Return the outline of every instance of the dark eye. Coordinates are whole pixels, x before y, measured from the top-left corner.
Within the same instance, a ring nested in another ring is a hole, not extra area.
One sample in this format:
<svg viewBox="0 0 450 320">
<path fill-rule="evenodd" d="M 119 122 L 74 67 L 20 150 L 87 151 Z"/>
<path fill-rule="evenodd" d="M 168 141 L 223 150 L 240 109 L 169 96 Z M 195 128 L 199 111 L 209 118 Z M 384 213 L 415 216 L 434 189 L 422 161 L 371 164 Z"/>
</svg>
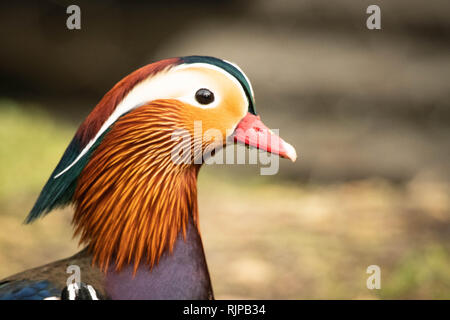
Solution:
<svg viewBox="0 0 450 320">
<path fill-rule="evenodd" d="M 202 88 L 198 90 L 195 95 L 196 100 L 201 104 L 208 104 L 214 101 L 214 94 L 209 90 L 205 88 Z"/>
</svg>

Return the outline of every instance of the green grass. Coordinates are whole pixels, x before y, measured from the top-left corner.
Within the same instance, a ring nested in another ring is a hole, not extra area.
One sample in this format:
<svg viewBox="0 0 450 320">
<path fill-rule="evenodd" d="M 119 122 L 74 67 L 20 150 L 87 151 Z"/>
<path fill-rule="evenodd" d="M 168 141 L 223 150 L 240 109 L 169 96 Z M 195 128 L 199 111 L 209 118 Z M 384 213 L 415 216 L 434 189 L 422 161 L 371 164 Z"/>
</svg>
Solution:
<svg viewBox="0 0 450 320">
<path fill-rule="evenodd" d="M 0 191 L 0 202 L 10 197 L 19 194 L 33 193 L 40 190 L 45 179 L 50 175 L 51 171 L 56 165 L 74 133 L 74 127 L 57 121 L 41 110 L 33 106 L 24 107 L 12 101 L 6 100 L 0 100 L 0 174 L 1 178 Z"/>
<path fill-rule="evenodd" d="M 383 291 L 379 294 L 381 298 L 394 299 L 398 297 L 411 298 L 417 297 L 417 295 L 427 298 L 438 299 L 449 298 L 450 268 L 450 253 L 444 246 L 435 243 L 416 250 L 411 250 L 400 259 L 391 273 L 387 275 L 386 283 L 383 287 Z"/>
</svg>

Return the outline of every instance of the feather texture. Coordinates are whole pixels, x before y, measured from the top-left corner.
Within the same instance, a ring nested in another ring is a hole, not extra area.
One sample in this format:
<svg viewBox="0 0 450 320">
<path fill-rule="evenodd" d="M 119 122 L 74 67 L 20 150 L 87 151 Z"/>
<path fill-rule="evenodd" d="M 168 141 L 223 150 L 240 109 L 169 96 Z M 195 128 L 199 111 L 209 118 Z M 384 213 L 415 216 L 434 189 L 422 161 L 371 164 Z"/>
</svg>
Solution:
<svg viewBox="0 0 450 320">
<path fill-rule="evenodd" d="M 113 261 L 118 271 L 126 264 L 134 263 L 136 269 L 143 260 L 152 267 L 157 262 L 166 249 L 172 250 L 179 231 L 185 232 L 187 221 L 190 214 L 197 222 L 197 195 L 196 180 L 199 166 L 191 166 L 192 160 L 185 164 L 175 164 L 171 158 L 171 151 L 178 141 L 170 138 L 175 128 L 184 128 L 179 110 L 184 105 L 176 101 L 163 100 L 154 102 L 134 110 L 121 118 L 115 123 L 92 155 L 90 160 L 79 177 L 78 184 L 74 194 L 75 210 L 73 221 L 76 233 L 81 235 L 80 243 L 87 243 L 95 261 L 105 271 Z M 188 156 L 193 157 L 190 151 Z"/>
</svg>

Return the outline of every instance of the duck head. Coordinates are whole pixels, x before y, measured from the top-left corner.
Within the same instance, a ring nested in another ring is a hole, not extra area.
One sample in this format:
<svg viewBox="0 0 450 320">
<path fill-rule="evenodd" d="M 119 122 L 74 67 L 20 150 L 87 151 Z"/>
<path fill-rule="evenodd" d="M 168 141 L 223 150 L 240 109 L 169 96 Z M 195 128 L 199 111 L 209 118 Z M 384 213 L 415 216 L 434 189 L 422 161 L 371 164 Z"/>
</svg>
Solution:
<svg viewBox="0 0 450 320">
<path fill-rule="evenodd" d="M 75 211 L 73 221 L 76 235 L 80 235 L 80 242 L 88 245 L 96 261 L 104 270 L 113 262 L 118 270 L 125 264 L 134 263 L 136 267 L 143 260 L 153 267 L 166 249 L 171 251 L 179 231 L 185 233 L 187 219 L 192 219 L 197 226 L 197 204 L 196 177 L 204 155 L 233 141 L 263 150 L 296 161 L 296 150 L 267 128 L 256 114 L 253 90 L 248 79 L 239 67 L 229 62 L 212 57 L 190 56 L 163 60 L 138 69 L 120 81 L 105 95 L 79 128 L 56 168 L 43 189 L 26 222 L 30 222 L 58 207 L 74 203 Z M 174 149 L 176 155 L 181 156 L 181 161 L 173 161 Z M 199 126 L 202 135 L 195 135 Z"/>
</svg>

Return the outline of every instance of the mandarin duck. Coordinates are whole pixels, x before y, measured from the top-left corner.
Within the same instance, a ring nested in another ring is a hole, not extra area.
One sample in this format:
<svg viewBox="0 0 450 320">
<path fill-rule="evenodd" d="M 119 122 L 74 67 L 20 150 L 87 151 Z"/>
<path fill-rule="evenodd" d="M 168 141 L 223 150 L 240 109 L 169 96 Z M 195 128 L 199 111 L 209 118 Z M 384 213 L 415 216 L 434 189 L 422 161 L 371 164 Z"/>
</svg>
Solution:
<svg viewBox="0 0 450 320">
<path fill-rule="evenodd" d="M 214 299 L 213 292 L 199 229 L 196 180 L 206 151 L 223 147 L 229 142 L 243 144 L 296 161 L 296 150 L 263 124 L 255 111 L 253 90 L 248 78 L 236 64 L 217 58 L 202 56 L 189 56 L 162 60 L 145 66 L 131 73 L 116 84 L 100 101 L 80 126 L 44 187 L 26 219 L 27 224 L 57 208 L 72 204 L 74 208 L 73 220 L 74 236 L 79 236 L 83 250 L 71 257 L 16 274 L 0 281 L 0 299 L 60 299 L 69 296 L 66 268 L 73 265 L 79 267 L 85 295 L 107 299 Z M 187 135 L 193 135 L 194 127 L 199 121 L 204 133 L 213 129 L 222 134 L 221 139 L 194 138 L 198 143 L 200 154 L 189 145 L 186 152 L 180 153 L 178 147 Z M 179 154 L 181 161 L 177 161 L 173 154 Z"/>
</svg>

